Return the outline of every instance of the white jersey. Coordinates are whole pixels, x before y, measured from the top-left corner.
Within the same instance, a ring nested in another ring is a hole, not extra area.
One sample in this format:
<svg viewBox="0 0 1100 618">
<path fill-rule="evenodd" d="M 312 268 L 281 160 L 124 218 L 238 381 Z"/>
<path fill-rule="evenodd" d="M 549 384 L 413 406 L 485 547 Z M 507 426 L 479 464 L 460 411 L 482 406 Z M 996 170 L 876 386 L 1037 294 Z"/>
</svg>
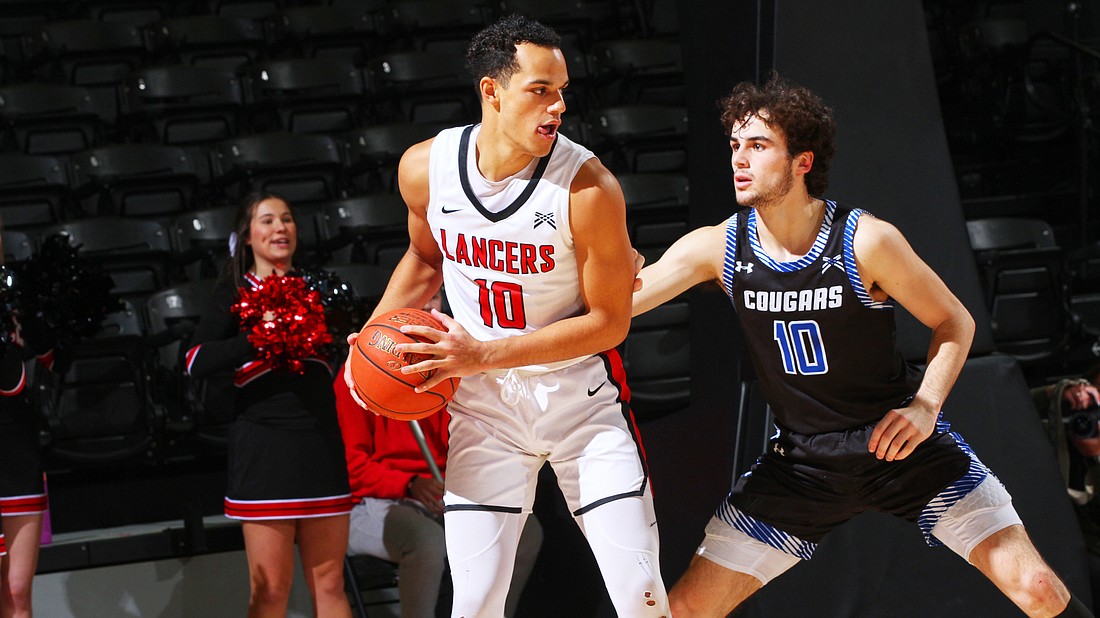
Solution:
<svg viewBox="0 0 1100 618">
<path fill-rule="evenodd" d="M 475 148 L 480 125 L 446 129 L 436 136 L 430 152 L 428 222 L 443 255 L 443 280 L 453 317 L 477 340 L 488 341 L 529 333 L 555 322 L 584 312 L 570 219 L 569 203 L 571 182 L 582 165 L 595 155 L 559 133 L 549 155 L 536 159 L 519 173 L 498 182 L 485 179 L 477 168 Z M 543 372 L 566 367 L 588 356 L 544 365 L 521 367 L 522 371 Z"/>
</svg>

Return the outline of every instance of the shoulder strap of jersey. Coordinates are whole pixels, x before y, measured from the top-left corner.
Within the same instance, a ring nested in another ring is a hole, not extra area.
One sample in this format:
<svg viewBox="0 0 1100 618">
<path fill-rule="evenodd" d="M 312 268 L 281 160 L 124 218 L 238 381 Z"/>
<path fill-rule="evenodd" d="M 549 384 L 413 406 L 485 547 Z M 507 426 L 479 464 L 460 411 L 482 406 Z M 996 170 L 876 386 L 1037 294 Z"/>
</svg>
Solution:
<svg viewBox="0 0 1100 618">
<path fill-rule="evenodd" d="M 860 217 L 864 215 L 874 216 L 862 209 L 853 208 L 847 214 L 843 229 L 843 250 L 844 268 L 852 288 L 857 297 L 864 306 L 873 309 L 893 309 L 895 303 L 890 299 L 883 301 L 875 301 L 867 291 L 858 270 L 855 257 L 854 246 L 854 238 Z"/>
<path fill-rule="evenodd" d="M 742 212 L 736 212 L 726 220 L 725 250 L 723 262 L 722 284 L 728 296 L 733 297 L 733 280 L 736 269 L 738 221 Z"/>
</svg>

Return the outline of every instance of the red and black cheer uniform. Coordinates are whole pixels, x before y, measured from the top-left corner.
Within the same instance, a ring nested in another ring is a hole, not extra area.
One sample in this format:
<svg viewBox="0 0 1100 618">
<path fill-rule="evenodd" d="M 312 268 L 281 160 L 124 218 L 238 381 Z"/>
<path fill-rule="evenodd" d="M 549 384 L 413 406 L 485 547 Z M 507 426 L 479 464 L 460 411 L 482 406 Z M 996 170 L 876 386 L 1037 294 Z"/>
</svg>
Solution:
<svg viewBox="0 0 1100 618">
<path fill-rule="evenodd" d="M 44 485 L 39 437 L 39 420 L 27 397 L 27 373 L 25 365 L 23 348 L 13 343 L 4 343 L 0 352 L 0 519 L 5 516 L 37 515 L 47 510 L 47 499 Z M 0 532 L 0 556 L 7 552 L 4 536 Z"/>
<path fill-rule="evenodd" d="M 331 366 L 326 358 L 310 358 L 305 361 L 302 373 L 272 368 L 268 362 L 257 359 L 257 354 L 230 308 L 240 294 L 230 284 L 218 284 L 215 289 L 214 311 L 202 317 L 196 328 L 195 345 L 187 353 L 187 370 L 194 377 L 201 378 L 225 371 L 234 371 L 234 406 L 236 416 L 230 431 L 228 449 L 228 485 L 224 503 L 226 517 L 245 520 L 293 519 L 347 514 L 353 506 L 347 475 L 346 461 L 335 409 Z M 261 281 L 249 272 L 246 285 L 255 286 Z"/>
</svg>

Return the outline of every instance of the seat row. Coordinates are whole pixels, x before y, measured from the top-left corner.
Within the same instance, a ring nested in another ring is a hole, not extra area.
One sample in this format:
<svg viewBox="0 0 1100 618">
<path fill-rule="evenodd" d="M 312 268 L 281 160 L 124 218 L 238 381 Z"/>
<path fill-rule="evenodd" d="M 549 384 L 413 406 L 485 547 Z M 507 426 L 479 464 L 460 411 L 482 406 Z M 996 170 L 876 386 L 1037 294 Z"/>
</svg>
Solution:
<svg viewBox="0 0 1100 618">
<path fill-rule="evenodd" d="M 95 217 L 39 228 L 33 232 L 6 229 L 2 232 L 5 263 L 16 263 L 33 257 L 40 242 L 54 235 L 63 235 L 93 267 L 109 274 L 115 282 L 111 292 L 123 297 L 145 296 L 175 283 L 216 277 L 228 256 L 229 239 L 235 228 L 236 206 L 183 213 L 166 223 L 154 220 L 114 217 Z M 407 247 L 406 210 L 400 198 L 390 193 L 378 193 L 328 202 L 310 207 L 296 207 L 301 264 L 307 266 L 361 263 L 395 265 Z"/>
<path fill-rule="evenodd" d="M 169 167 L 187 154 L 167 147 L 119 146 L 131 160 L 152 165 L 128 169 L 112 161 L 114 149 L 96 150 L 78 160 L 98 173 L 83 172 L 83 180 L 69 185 L 62 162 L 55 158 L 0 154 L 0 213 L 4 226 L 4 252 L 8 262 L 29 258 L 44 235 L 66 232 L 97 251 L 108 251 L 129 246 L 171 251 L 184 265 L 200 259 L 209 248 L 223 250 L 233 228 L 234 204 L 191 209 L 196 184 L 193 170 Z M 242 161 L 236 182 L 238 190 L 263 190 L 288 197 L 299 213 L 299 240 L 308 252 L 316 248 L 329 260 L 340 262 L 376 262 L 391 259 L 362 244 L 369 238 L 372 245 L 385 246 L 403 243 L 406 213 L 402 199 L 394 192 L 383 189 L 343 197 L 321 190 L 327 170 L 336 179 L 343 169 L 335 160 L 326 164 L 309 162 L 303 149 L 287 149 L 299 158 L 292 164 Z M 687 231 L 689 196 L 688 177 L 679 173 L 626 173 L 617 175 L 627 204 L 627 220 L 632 241 L 652 261 L 656 249 L 667 245 Z M 87 216 L 59 217 L 62 211 L 72 212 L 75 203 Z M 340 241 L 352 237 L 356 249 L 340 251 Z M 161 149 L 167 149 L 164 168 L 156 165 Z M 392 237 L 395 241 L 385 244 L 375 238 Z M 318 137 L 286 134 L 282 137 Z M 395 150 L 393 162 L 401 151 Z"/>
<path fill-rule="evenodd" d="M 503 14 L 521 13 L 555 26 L 560 30 L 610 34 L 624 33 L 667 36 L 678 31 L 674 3 L 670 0 L 649 0 L 643 3 L 629 0 L 512 0 L 497 2 L 482 0 L 121 0 L 28 0 L 19 2 L 7 2 L 0 6 L 0 16 L 5 22 L 0 34 L 8 38 L 21 36 L 45 23 L 78 20 L 95 20 L 140 27 L 179 18 L 209 16 L 253 21 L 260 25 L 270 42 L 277 43 L 282 38 L 277 35 L 285 30 L 333 33 L 352 27 L 369 31 L 379 36 L 393 37 L 415 32 L 433 34 L 458 30 L 476 30 Z"/>
<path fill-rule="evenodd" d="M 430 137 L 431 126 L 404 125 L 353 132 L 338 139 L 329 136 L 275 133 L 225 140 L 203 149 L 149 144 L 121 144 L 98 146 L 64 157 L 0 153 L 0 214 L 6 228 L 35 227 L 97 216 L 115 216 L 166 219 L 184 212 L 234 203 L 247 192 L 259 190 L 277 193 L 296 204 L 311 204 L 388 189 L 381 180 L 384 167 L 393 165 L 408 144 Z"/>
<path fill-rule="evenodd" d="M 468 37 L 503 13 L 520 12 L 555 25 L 571 40 L 582 44 L 599 39 L 644 36 L 676 28 L 674 24 L 653 26 L 649 13 L 661 13 L 624 0 L 590 0 L 582 2 L 507 0 L 499 3 L 482 0 L 405 0 L 292 4 L 280 2 L 249 2 L 249 13 L 202 10 L 188 12 L 186 2 L 160 5 L 155 1 L 130 4 L 131 11 L 44 15 L 41 22 L 17 13 L 27 2 L 0 5 L 0 19 L 13 12 L 0 32 L 4 40 L 2 80 L 9 82 L 34 77 L 79 83 L 130 67 L 178 63 L 233 69 L 245 62 L 288 57 L 332 57 L 360 64 L 370 56 L 389 51 L 423 49 L 460 53 Z M 32 1 L 27 12 L 50 3 Z M 124 9 L 128 3 L 115 2 L 115 8 Z"/>
<path fill-rule="evenodd" d="M 41 226 L 92 216 L 114 215 L 164 219 L 183 212 L 232 203 L 248 191 L 263 190 L 281 194 L 296 204 L 310 204 L 380 191 L 395 191 L 396 164 L 407 147 L 436 135 L 445 123 L 383 123 L 332 134 L 313 134 L 282 131 L 224 139 L 193 147 L 145 143 L 84 145 L 94 141 L 95 128 L 82 117 L 29 119 L 10 127 L 9 137 L 30 150 L 75 149 L 67 156 L 0 152 L 0 215 L 8 228 Z M 613 171 L 620 173 L 683 173 L 686 168 L 686 116 L 682 108 L 646 105 L 608 107 L 594 112 L 590 119 L 569 119 L 561 131 L 591 145 Z M 180 134 L 210 127 L 211 117 L 178 116 L 164 122 L 164 129 Z"/>
<path fill-rule="evenodd" d="M 9 84 L 0 89 L 0 120 L 10 127 L 45 117 L 84 116 L 117 141 L 154 141 L 170 144 L 206 143 L 238 134 L 282 130 L 311 133 L 349 130 L 370 121 L 463 122 L 477 117 L 477 101 L 461 54 L 426 50 L 405 50 L 373 55 L 358 65 L 344 59 L 324 57 L 298 58 L 251 62 L 235 57 L 226 68 L 189 62 L 143 68 L 103 58 L 111 73 L 85 79 L 73 71 L 63 80 L 38 80 Z M 624 39 L 601 42 L 588 50 L 569 50 L 573 86 L 566 100 L 582 114 L 594 107 L 638 103 L 683 105 L 683 72 L 679 45 L 665 41 Z M 185 131 L 169 125 L 179 116 L 207 120 L 200 130 Z M 8 146 L 27 152 L 45 152 L 41 147 L 17 142 Z M 81 61 L 87 69 L 98 59 L 81 55 Z"/>
</svg>

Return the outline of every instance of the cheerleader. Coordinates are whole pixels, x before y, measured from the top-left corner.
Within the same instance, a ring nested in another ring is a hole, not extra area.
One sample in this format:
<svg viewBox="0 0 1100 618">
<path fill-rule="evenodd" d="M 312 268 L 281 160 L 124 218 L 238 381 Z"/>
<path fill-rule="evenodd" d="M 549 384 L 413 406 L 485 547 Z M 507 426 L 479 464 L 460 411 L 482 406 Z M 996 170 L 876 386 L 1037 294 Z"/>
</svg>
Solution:
<svg viewBox="0 0 1100 618">
<path fill-rule="evenodd" d="M 215 308 L 197 323 L 194 346 L 187 353 L 187 372 L 199 379 L 222 371 L 234 371 L 236 417 L 230 431 L 228 450 L 228 485 L 224 504 L 227 517 L 241 520 L 250 575 L 249 617 L 285 616 L 293 575 L 295 540 L 314 604 L 314 614 L 322 618 L 351 616 L 344 590 L 343 567 L 352 504 L 342 443 L 336 415 L 329 358 L 303 358 L 300 372 L 275 367 L 270 357 L 252 345 L 232 309 L 243 291 L 253 288 L 270 275 L 281 276 L 293 271 L 292 261 L 297 244 L 297 229 L 291 209 L 284 199 L 267 193 L 248 196 L 238 210 L 236 231 L 230 241 L 231 256 L 215 289 Z"/>
<path fill-rule="evenodd" d="M 0 618 L 29 618 L 32 613 L 32 584 L 37 565 L 44 513 L 47 509 L 39 435 L 39 419 L 28 399 L 26 360 L 28 346 L 36 351 L 48 346 L 42 336 L 25 337 L 17 319 L 13 317 L 14 330 L 0 346 L 0 462 Z M 43 353 L 40 357 L 43 366 L 49 366 L 52 353 Z M 35 345 L 24 344 L 26 338 Z M 0 265 L 3 259 L 0 245 Z"/>
</svg>

